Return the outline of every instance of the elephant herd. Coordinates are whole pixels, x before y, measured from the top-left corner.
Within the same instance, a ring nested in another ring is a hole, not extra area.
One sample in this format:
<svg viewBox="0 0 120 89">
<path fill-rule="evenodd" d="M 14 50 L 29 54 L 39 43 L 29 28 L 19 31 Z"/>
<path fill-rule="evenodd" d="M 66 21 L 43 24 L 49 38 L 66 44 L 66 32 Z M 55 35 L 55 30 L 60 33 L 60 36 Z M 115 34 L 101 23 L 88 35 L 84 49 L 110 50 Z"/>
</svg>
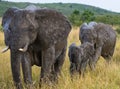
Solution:
<svg viewBox="0 0 120 89">
<path fill-rule="evenodd" d="M 67 39 L 72 27 L 68 19 L 61 13 L 55 10 L 53 10 L 46 8 L 36 8 L 38 7 L 21 9 L 14 7 L 11 8 L 7 9 L 4 14 L 2 20 L 2 24 L 4 33 L 6 48 L 2 50 L 2 52 L 6 52 L 9 48 L 10 49 L 11 65 L 12 74 L 14 83 L 17 89 L 22 89 L 22 83 L 20 77 L 20 65 L 22 65 L 23 76 L 24 78 L 24 82 L 29 85 L 32 85 L 32 71 L 31 67 L 34 65 L 41 66 L 40 84 L 45 83 L 53 82 L 57 81 L 58 77 L 60 74 L 61 69 L 64 62 L 66 53 L 67 45 Z M 77 72 L 83 75 L 85 71 L 87 64 L 91 67 L 89 68 L 94 69 L 97 62 L 100 56 L 104 57 L 107 61 L 109 61 L 113 55 L 116 42 L 116 34 L 112 27 L 108 25 L 102 23 L 90 22 L 89 24 L 85 23 L 81 25 L 79 34 L 79 38 L 81 42 L 81 45 L 77 46 L 74 42 L 69 46 L 69 50 L 68 54 L 70 61 L 70 71 L 71 77 L 75 73 Z"/>
<path fill-rule="evenodd" d="M 116 34 L 114 30 L 113 30 L 111 26 L 101 23 L 91 22 L 90 23 L 86 24 L 88 23 L 83 23 L 80 29 L 79 36 L 79 40 L 81 41 L 81 45 L 80 46 L 76 46 L 75 42 L 74 44 L 73 42 L 69 47 L 69 51 L 68 53 L 70 61 L 70 71 L 71 75 L 72 75 L 77 72 L 78 73 L 82 75 L 84 75 L 84 72 L 86 68 L 87 64 L 89 64 L 89 66 L 92 70 L 95 69 L 95 66 L 100 56 L 102 56 L 105 60 L 109 62 L 111 59 L 111 58 L 113 55 L 116 43 Z"/>
</svg>

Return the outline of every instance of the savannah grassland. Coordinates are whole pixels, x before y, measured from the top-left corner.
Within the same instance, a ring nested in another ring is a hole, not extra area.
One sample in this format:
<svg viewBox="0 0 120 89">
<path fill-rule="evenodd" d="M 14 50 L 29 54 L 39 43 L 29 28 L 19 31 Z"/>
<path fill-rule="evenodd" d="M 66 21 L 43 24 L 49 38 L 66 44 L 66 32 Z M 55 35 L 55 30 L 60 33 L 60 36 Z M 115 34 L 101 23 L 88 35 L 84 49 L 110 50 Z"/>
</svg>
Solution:
<svg viewBox="0 0 120 89">
<path fill-rule="evenodd" d="M 107 64 L 105 60 L 101 57 L 98 62 L 96 67 L 95 71 L 91 71 L 88 66 L 86 71 L 85 76 L 80 78 L 77 76 L 76 75 L 72 82 L 70 76 L 69 71 L 69 65 L 70 65 L 67 53 L 66 54 L 65 61 L 62 70 L 62 75 L 63 76 L 59 77 L 58 84 L 54 85 L 53 87 L 44 85 L 42 88 L 43 89 L 120 89 L 120 39 L 118 36 L 117 38 L 117 42 L 114 55 L 110 64 Z M 14 85 L 13 84 L 11 72 L 10 59 L 10 55 L 9 51 L 5 53 L 0 53 L 0 89 L 15 89 Z M 80 44 L 78 36 L 79 32 L 79 28 L 73 28 L 70 34 L 69 33 L 68 42 L 68 47 L 72 42 L 76 42 L 78 46 Z M 33 66 L 32 69 L 32 73 L 34 85 L 34 89 L 39 89 L 39 84 L 40 68 L 36 66 Z M 5 47 L 4 42 L 4 37 L 2 32 L 0 32 L 0 50 L 1 50 Z M 21 78 L 23 80 L 22 76 Z M 20 74 L 22 75 L 22 73 Z M 23 88 L 25 89 L 25 87 Z"/>
</svg>

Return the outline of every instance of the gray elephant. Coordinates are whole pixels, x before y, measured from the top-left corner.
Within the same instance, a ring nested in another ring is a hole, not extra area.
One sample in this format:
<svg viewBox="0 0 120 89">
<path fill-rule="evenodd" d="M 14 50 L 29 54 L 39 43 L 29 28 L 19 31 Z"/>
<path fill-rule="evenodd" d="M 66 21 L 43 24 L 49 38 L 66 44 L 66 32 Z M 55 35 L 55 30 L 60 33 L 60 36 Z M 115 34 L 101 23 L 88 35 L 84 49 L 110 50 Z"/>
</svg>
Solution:
<svg viewBox="0 0 120 89">
<path fill-rule="evenodd" d="M 82 44 L 86 42 L 89 42 L 93 44 L 94 45 L 95 53 L 93 60 L 93 70 L 95 67 L 95 65 L 99 58 L 101 56 L 107 60 L 108 61 L 110 60 L 113 55 L 116 43 L 116 34 L 112 27 L 109 25 L 101 23 L 91 22 L 88 24 L 86 23 L 82 24 L 81 28 L 80 29 L 79 38 Z"/>
<path fill-rule="evenodd" d="M 65 55 L 66 53 L 67 39 L 68 35 L 71 30 L 71 25 L 67 18 L 59 12 L 54 10 L 48 9 L 31 9 L 33 10 L 28 9 L 10 8 L 4 13 L 2 20 L 2 24 L 4 32 L 6 48 L 2 51 L 4 52 L 10 49 L 11 57 L 11 66 L 13 79 L 17 89 L 21 89 L 22 87 L 20 76 L 20 63 L 22 63 L 22 69 L 25 83 L 28 84 L 32 85 L 32 81 L 31 66 L 35 65 L 40 66 L 41 66 L 41 72 L 40 81 L 46 83 L 53 82 L 58 79 L 57 78 L 58 74 L 60 74 L 61 68 L 63 64 Z"/>
<path fill-rule="evenodd" d="M 70 71 L 71 77 L 76 73 L 78 73 L 83 76 L 87 65 L 88 63 L 91 68 L 91 61 L 93 58 L 94 52 L 95 54 L 94 45 L 88 42 L 86 42 L 80 45 L 81 46 L 77 46 L 75 45 L 77 44 L 73 43 L 69 46 L 69 50 L 68 54 L 70 62 Z"/>
</svg>

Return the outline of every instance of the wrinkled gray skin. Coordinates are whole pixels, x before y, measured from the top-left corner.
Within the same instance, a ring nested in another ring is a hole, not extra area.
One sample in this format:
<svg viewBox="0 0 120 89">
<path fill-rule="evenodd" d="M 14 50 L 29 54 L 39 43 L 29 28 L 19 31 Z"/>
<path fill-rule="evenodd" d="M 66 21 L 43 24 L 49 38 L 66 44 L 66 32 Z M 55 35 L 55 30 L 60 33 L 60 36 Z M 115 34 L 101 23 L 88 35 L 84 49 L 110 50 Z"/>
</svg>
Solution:
<svg viewBox="0 0 120 89">
<path fill-rule="evenodd" d="M 79 38 L 82 44 L 86 42 L 89 42 L 93 44 L 94 45 L 95 53 L 94 57 L 93 58 L 93 70 L 95 67 L 95 65 L 99 58 L 101 56 L 107 60 L 108 61 L 110 60 L 113 55 L 116 43 L 116 34 L 112 27 L 109 25 L 104 24 L 102 23 L 90 22 L 89 24 L 85 23 L 81 26 L 80 31 Z"/>
<path fill-rule="evenodd" d="M 95 52 L 94 47 L 91 43 L 86 42 L 80 45 L 81 46 L 77 46 L 75 45 L 77 44 L 73 43 L 69 46 L 69 50 L 68 54 L 70 62 L 70 71 L 71 77 L 76 73 L 78 73 L 82 75 L 83 77 L 86 67 L 88 63 L 91 68 L 91 60 L 94 58 L 92 58 Z"/>
<path fill-rule="evenodd" d="M 67 18 L 60 13 L 54 10 L 46 9 L 33 9 L 31 10 L 27 8 L 27 9 L 10 8 L 3 14 L 2 25 L 4 30 L 5 42 L 6 46 L 8 46 L 10 50 L 11 56 L 11 66 L 13 78 L 15 84 L 17 88 L 17 89 L 21 89 L 22 87 L 20 76 L 20 63 L 22 63 L 22 69 L 25 83 L 32 85 L 31 65 L 32 66 L 34 65 L 41 66 L 41 70 L 40 81 L 46 83 L 50 82 L 48 81 L 53 81 L 57 80 L 57 77 L 60 72 L 61 68 L 63 64 L 66 51 L 67 39 L 68 35 L 71 30 L 71 26 Z"/>
</svg>

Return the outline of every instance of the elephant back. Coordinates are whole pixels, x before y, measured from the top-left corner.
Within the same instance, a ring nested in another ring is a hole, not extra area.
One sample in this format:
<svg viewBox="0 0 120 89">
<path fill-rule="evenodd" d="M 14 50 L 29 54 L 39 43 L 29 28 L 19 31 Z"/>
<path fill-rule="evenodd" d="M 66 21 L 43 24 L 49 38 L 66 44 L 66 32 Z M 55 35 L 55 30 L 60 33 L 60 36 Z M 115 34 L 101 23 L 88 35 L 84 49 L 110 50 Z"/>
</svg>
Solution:
<svg viewBox="0 0 120 89">
<path fill-rule="evenodd" d="M 67 40 L 68 35 L 71 30 L 71 25 L 67 18 L 61 13 L 54 10 L 48 9 L 38 9 L 40 10 L 36 10 L 36 16 L 38 20 L 37 20 L 39 24 L 39 30 L 38 28 L 39 32 L 38 36 L 39 34 L 39 39 L 40 39 L 42 43 L 40 44 L 44 45 L 51 44 L 51 45 L 55 44 L 64 40 Z"/>
</svg>

